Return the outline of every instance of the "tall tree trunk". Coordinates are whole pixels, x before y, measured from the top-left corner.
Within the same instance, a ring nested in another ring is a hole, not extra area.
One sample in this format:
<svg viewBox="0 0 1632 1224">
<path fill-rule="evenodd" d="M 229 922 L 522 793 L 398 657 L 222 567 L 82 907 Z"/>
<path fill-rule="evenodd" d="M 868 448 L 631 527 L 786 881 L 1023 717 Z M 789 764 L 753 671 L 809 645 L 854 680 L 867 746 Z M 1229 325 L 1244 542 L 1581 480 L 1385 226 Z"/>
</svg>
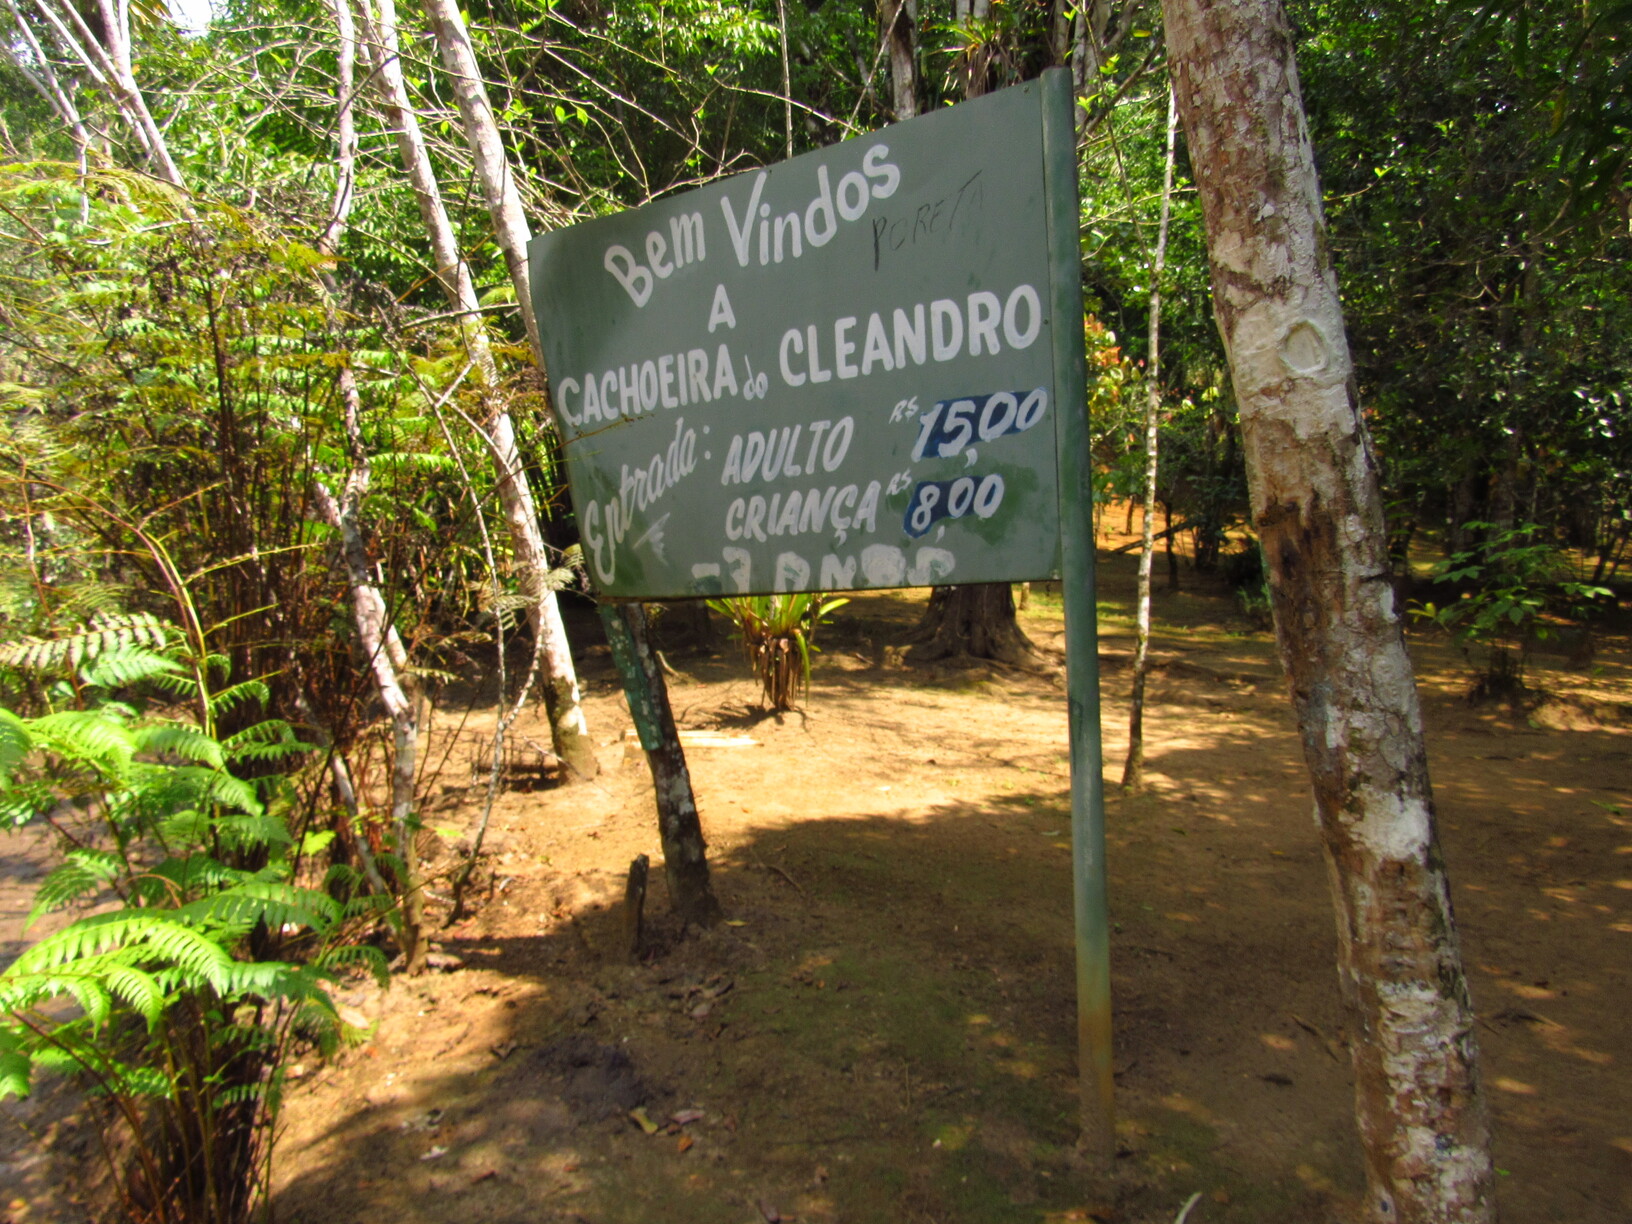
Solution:
<svg viewBox="0 0 1632 1224">
<path fill-rule="evenodd" d="M 1177 117 L 1176 102 L 1169 87 L 1163 184 L 1156 246 L 1154 250 L 1148 320 L 1148 356 L 1146 370 L 1145 457 L 1142 536 L 1137 588 L 1136 649 L 1130 706 L 1129 746 L 1121 785 L 1125 791 L 1140 791 L 1144 778 L 1143 721 L 1146 683 L 1149 669 L 1149 645 L 1151 618 L 1151 584 L 1155 545 L 1154 521 L 1159 457 L 1161 278 L 1164 272 L 1175 163 Z"/>
<path fill-rule="evenodd" d="M 891 69 L 892 111 L 896 122 L 919 115 L 917 55 L 917 0 L 881 0 L 879 8 L 882 36 L 888 49 Z"/>
<path fill-rule="evenodd" d="M 1036 648 L 1019 626 L 1011 586 L 1007 583 L 989 583 L 937 588 L 932 593 L 924 616 L 914 632 L 921 639 L 908 654 L 911 662 L 922 663 L 945 659 L 977 658 L 1018 665 L 1030 661 Z"/>
<path fill-rule="evenodd" d="M 423 933 L 424 901 L 417 857 L 417 822 L 413 819 L 418 741 L 417 704 L 402 679 L 409 669 L 408 655 L 384 598 L 373 580 L 360 520 L 372 474 L 362 438 L 360 394 L 350 365 L 341 365 L 337 377 L 351 467 L 338 500 L 321 480 L 314 480 L 314 498 L 320 516 L 338 533 L 359 644 L 368 660 L 378 696 L 393 724 L 392 817 L 404 878 L 400 879 L 403 950 L 406 971 L 416 973 L 423 969 L 428 949 Z M 354 108 L 354 83 L 357 39 L 347 0 L 334 0 L 339 42 L 337 53 L 336 187 L 329 215 L 315 243 L 324 256 L 335 256 L 354 204 L 357 137 Z M 343 758 L 331 756 L 335 783 L 348 798 L 347 809 L 355 818 L 358 805 Z M 378 887 L 382 882 L 362 828 L 355 829 L 360 854 L 372 884 Z M 332 303 L 339 293 L 331 275 L 324 273 L 325 286 Z"/>
<path fill-rule="evenodd" d="M 790 160 L 794 155 L 793 124 L 793 107 L 791 73 L 789 54 L 789 39 L 786 0 L 777 0 L 777 8 L 782 76 L 785 146 L 785 155 Z"/>
<path fill-rule="evenodd" d="M 582 710 L 578 687 L 555 592 L 546 584 L 550 567 L 533 497 L 517 449 L 513 422 L 497 398 L 497 375 L 468 266 L 459 250 L 402 73 L 393 0 L 359 0 L 374 78 L 432 245 L 437 276 L 451 305 L 461 316 L 461 326 L 489 405 L 481 426 L 498 475 L 498 492 L 529 609 L 529 618 L 541 661 L 555 753 L 565 763 L 568 780 L 594 777 L 598 764 Z M 526 320 L 532 314 L 526 274 L 526 224 L 462 21 L 447 22 L 447 9 L 439 9 L 438 40 L 457 66 L 449 68 L 482 184 Z M 528 328 L 537 352 L 537 323 Z"/>
<path fill-rule="evenodd" d="M 1388 574 L 1385 527 L 1374 459 L 1353 392 L 1350 359 L 1294 60 L 1291 30 L 1278 0 L 1164 0 L 1166 34 L 1177 96 L 1205 219 L 1217 321 L 1229 356 L 1247 459 L 1253 516 L 1268 559 L 1278 640 L 1302 736 L 1337 914 L 1340 976 L 1352 1032 L 1359 1124 L 1369 1177 L 1366 1217 L 1381 1224 L 1488 1224 L 1495 1216 L 1486 1106 L 1478 1075 L 1475 1030 L 1436 832 L 1419 705 Z"/>
</svg>

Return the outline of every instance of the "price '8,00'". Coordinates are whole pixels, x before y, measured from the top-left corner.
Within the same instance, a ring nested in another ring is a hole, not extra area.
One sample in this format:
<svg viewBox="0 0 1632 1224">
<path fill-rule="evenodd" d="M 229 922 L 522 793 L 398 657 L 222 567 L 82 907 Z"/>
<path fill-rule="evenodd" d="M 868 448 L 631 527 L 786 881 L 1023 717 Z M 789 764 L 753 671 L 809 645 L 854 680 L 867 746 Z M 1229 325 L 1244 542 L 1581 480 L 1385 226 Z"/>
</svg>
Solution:
<svg viewBox="0 0 1632 1224">
<path fill-rule="evenodd" d="M 1003 499 L 1004 481 L 1000 474 L 992 473 L 978 478 L 968 474 L 949 481 L 925 481 L 917 483 L 909 500 L 903 525 L 907 536 L 921 538 L 941 519 L 963 517 L 971 512 L 981 519 L 989 519 L 996 513 Z"/>
</svg>

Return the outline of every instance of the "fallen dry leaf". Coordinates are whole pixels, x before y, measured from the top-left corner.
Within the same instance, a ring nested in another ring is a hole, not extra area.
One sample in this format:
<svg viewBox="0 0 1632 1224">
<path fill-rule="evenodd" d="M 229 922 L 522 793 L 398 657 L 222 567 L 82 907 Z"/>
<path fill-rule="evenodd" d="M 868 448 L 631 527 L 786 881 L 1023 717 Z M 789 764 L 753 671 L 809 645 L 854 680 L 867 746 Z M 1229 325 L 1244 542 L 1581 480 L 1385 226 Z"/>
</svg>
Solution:
<svg viewBox="0 0 1632 1224">
<path fill-rule="evenodd" d="M 636 1107 L 628 1112 L 628 1117 L 640 1127 L 646 1135 L 656 1134 L 660 1127 L 649 1116 L 644 1107 Z"/>
<path fill-rule="evenodd" d="M 688 1134 L 683 1134 L 678 1141 L 677 1149 L 679 1153 L 683 1154 L 693 1146 L 695 1142 L 694 1138 Z"/>
</svg>

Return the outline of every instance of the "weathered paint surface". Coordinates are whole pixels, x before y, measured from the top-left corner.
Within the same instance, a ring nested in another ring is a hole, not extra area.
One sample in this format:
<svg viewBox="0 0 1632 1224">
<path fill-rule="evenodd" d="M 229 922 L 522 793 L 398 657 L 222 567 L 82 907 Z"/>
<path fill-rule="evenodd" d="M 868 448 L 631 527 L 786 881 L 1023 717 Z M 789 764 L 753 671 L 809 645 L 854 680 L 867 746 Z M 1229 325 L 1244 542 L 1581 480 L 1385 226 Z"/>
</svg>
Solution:
<svg viewBox="0 0 1632 1224">
<path fill-rule="evenodd" d="M 1367 1155 L 1370 1219 L 1415 1224 L 1474 1224 L 1495 1219 L 1487 1114 L 1478 1074 L 1474 1026 L 1437 839 L 1418 699 L 1392 592 L 1375 464 L 1355 400 L 1347 343 L 1286 20 L 1278 0 L 1164 0 L 1168 46 L 1206 221 L 1217 319 L 1229 353 L 1247 457 L 1254 518 L 1269 564 L 1278 638 L 1298 715 L 1337 912 L 1341 982 L 1353 1029 L 1359 1123 Z"/>
<path fill-rule="evenodd" d="M 1032 82 L 702 188 L 535 238 L 528 252 L 532 290 L 590 578 L 603 595 L 644 598 L 1024 580 L 1058 575 L 1056 421 L 1063 406 L 1054 380 L 1053 337 L 1059 325 L 1077 334 L 1078 319 L 1055 322 L 1044 194 L 1041 83 Z"/>
</svg>

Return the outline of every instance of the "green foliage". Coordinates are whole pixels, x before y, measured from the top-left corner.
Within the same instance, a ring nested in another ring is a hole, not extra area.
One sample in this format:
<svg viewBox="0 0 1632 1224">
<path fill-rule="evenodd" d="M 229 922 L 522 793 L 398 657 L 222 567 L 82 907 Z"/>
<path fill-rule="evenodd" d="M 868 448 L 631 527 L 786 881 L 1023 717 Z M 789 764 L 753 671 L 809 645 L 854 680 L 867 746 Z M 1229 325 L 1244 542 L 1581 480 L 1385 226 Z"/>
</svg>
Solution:
<svg viewBox="0 0 1632 1224">
<path fill-rule="evenodd" d="M 745 660 L 761 683 L 764 700 L 773 711 L 789 711 L 801 694 L 808 696 L 815 628 L 850 600 L 814 593 L 748 596 L 709 600 L 707 605 L 732 621 L 740 635 Z"/>
<path fill-rule="evenodd" d="M 1624 7 L 1478 0 L 1374 4 L 1348 0 L 1313 0 L 1289 6 L 1303 33 L 1298 54 L 1360 387 L 1389 491 L 1398 557 L 1417 518 L 1446 520 L 1453 552 L 1468 547 L 1468 520 L 1546 523 L 1583 548 L 1614 538 L 1625 511 L 1632 447 L 1624 408 L 1632 385 L 1632 232 L 1626 227 L 1624 177 L 1626 60 Z M 1584 194 L 1604 201 L 1619 195 L 1620 208 L 1587 207 Z"/>
<path fill-rule="evenodd" d="M 346 1035 L 325 986 L 344 965 L 361 964 L 384 975 L 378 951 L 346 948 L 352 918 L 359 910 L 298 879 L 302 851 L 286 824 L 290 783 L 264 766 L 287 769 L 309 748 L 276 720 L 248 726 L 224 741 L 193 722 L 137 714 L 130 704 L 99 699 L 89 706 L 26 717 L 0 707 L 0 807 L 11 825 L 52 816 L 72 836 L 60 864 L 40 885 L 31 917 L 94 907 L 31 945 L 0 976 L 0 1096 L 27 1094 L 37 1069 L 72 1072 L 113 1102 L 109 1124 L 125 1129 L 134 1157 L 112 1179 L 131 1218 L 222 1224 L 251 1219 L 266 1184 L 286 1052 L 296 1038 L 330 1045 Z M 127 659 L 132 646 L 105 621 L 27 646 L 17 657 L 36 669 L 93 669 L 104 659 Z M 172 630 L 156 621 L 142 621 L 148 642 L 169 640 Z M 246 760 L 260 767 L 253 782 L 231 772 Z M 156 654 L 183 676 L 200 670 Z M 77 1005 L 65 1015 L 60 998 Z"/>
<path fill-rule="evenodd" d="M 1594 601 L 1612 596 L 1607 588 L 1575 580 L 1564 558 L 1533 524 L 1503 531 L 1488 523 L 1470 523 L 1469 528 L 1489 533 L 1481 543 L 1437 563 L 1432 574 L 1436 581 L 1468 585 L 1459 598 L 1442 606 L 1430 601 L 1411 605 L 1411 616 L 1437 625 L 1453 635 L 1466 653 L 1483 652 L 1483 670 L 1471 694 L 1472 698 L 1511 698 L 1523 692 L 1525 668 L 1532 643 L 1545 640 L 1555 631 L 1543 620 L 1548 614 L 1578 616 L 1588 613 Z"/>
</svg>

